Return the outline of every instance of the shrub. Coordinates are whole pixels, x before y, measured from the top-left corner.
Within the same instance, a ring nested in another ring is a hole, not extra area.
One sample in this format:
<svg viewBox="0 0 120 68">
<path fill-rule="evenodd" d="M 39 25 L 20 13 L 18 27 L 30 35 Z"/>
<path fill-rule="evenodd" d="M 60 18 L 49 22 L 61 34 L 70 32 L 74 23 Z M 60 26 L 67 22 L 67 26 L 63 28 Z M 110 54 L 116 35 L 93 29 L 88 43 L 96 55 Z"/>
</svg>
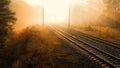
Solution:
<svg viewBox="0 0 120 68">
<path fill-rule="evenodd" d="M 34 27 L 29 27 L 22 30 L 21 32 L 12 34 L 13 35 L 9 35 L 7 41 L 6 40 L 6 45 L 4 49 L 0 51 L 0 68 L 85 68 L 91 66 L 92 67 L 90 59 L 85 57 L 85 54 L 82 54 L 83 52 L 76 51 L 79 49 L 74 49 L 74 47 L 61 38 L 61 39 L 56 38 L 54 35 L 55 34 L 50 33 L 46 28 L 44 28 L 33 26 Z M 87 61 L 80 61 L 82 60 L 86 59 L 85 60 Z M 92 62 L 93 66 L 94 64 L 94 62 Z M 89 61 L 90 61 L 90 62 L 86 62 Z M 80 53 L 77 53 L 78 52 Z"/>
</svg>

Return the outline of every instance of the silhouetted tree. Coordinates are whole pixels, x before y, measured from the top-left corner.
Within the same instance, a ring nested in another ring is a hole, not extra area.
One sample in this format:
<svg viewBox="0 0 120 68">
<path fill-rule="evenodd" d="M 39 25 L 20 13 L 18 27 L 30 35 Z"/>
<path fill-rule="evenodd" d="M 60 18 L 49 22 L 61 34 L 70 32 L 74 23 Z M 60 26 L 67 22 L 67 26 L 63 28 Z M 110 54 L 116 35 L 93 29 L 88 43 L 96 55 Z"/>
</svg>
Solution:
<svg viewBox="0 0 120 68">
<path fill-rule="evenodd" d="M 15 16 L 14 18 L 15 13 L 11 11 L 9 7 L 10 1 L 11 0 L 0 0 L 0 47 L 3 47 L 4 45 L 5 39 L 6 41 L 6 36 L 12 31 L 12 27 L 16 20 Z"/>
</svg>

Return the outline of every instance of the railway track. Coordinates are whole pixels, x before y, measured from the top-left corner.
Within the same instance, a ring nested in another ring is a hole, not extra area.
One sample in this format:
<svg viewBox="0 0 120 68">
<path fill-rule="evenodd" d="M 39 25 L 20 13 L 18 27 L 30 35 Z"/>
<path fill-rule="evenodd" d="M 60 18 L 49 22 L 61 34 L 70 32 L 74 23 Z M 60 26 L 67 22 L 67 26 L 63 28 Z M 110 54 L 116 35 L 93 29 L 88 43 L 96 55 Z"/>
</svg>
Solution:
<svg viewBox="0 0 120 68">
<path fill-rule="evenodd" d="M 120 49 L 120 43 L 112 42 L 99 38 L 93 36 L 83 33 L 76 29 L 72 28 L 71 28 L 66 31 L 72 34 L 75 35 L 79 34 L 78 35 L 79 37 L 82 36 L 82 37 L 86 37 L 88 39 L 92 40 L 96 40 L 96 42 L 103 43 L 103 44 L 108 46 L 108 45 L 116 49 Z M 64 30 L 64 27 L 60 26 L 56 26 L 58 27 Z M 73 33 L 71 33 L 71 32 L 72 32 Z"/>
<path fill-rule="evenodd" d="M 72 43 L 78 47 L 88 53 L 86 54 L 91 58 L 97 62 L 104 68 L 119 68 L 120 66 L 120 58 L 110 54 L 110 53 L 105 52 L 105 51 L 93 46 L 94 45 L 92 45 L 81 39 L 79 39 L 76 37 L 62 30 L 57 28 L 58 27 L 51 26 L 53 27 L 49 26 L 48 28 L 52 31 L 59 36 L 60 36 L 68 41 Z"/>
<path fill-rule="evenodd" d="M 78 31 L 79 30 L 73 29 L 69 30 L 72 32 L 74 32 L 78 34 L 82 35 L 93 40 L 95 40 L 101 43 L 103 43 L 107 45 L 109 45 L 115 48 L 120 49 L 120 43 L 111 42 L 103 39 L 92 36 Z"/>
<path fill-rule="evenodd" d="M 83 32 L 79 32 L 72 29 L 65 29 L 63 27 L 57 26 L 57 28 L 59 27 L 62 30 L 72 35 L 73 36 L 80 40 L 82 39 L 82 41 L 87 41 L 86 43 L 90 44 L 91 45 L 97 48 L 98 48 L 105 51 L 105 52 L 110 53 L 112 55 L 118 58 L 118 59 L 120 59 L 120 48 L 119 47 L 120 45 L 119 44 L 114 44 L 114 45 L 113 44 L 112 45 L 109 43 L 109 44 L 106 44 L 98 41 L 100 39 L 92 39 L 92 36 L 89 36 L 89 37 L 87 36 L 88 35 L 83 33 L 83 34 L 79 34 Z M 55 26 L 56 27 L 56 26 Z M 94 37 L 93 37 L 94 38 Z M 112 43 L 112 42 L 111 42 Z"/>
</svg>

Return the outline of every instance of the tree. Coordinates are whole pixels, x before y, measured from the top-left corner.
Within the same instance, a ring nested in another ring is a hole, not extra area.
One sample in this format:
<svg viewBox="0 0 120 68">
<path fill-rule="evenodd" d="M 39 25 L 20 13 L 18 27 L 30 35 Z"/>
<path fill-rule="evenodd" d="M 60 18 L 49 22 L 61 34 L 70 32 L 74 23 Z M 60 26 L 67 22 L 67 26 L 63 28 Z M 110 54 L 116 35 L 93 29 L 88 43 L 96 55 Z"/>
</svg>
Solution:
<svg viewBox="0 0 120 68">
<path fill-rule="evenodd" d="M 120 25 L 119 27 L 120 23 L 120 11 L 119 13 L 120 9 L 119 10 L 120 6 L 120 0 L 100 0 L 103 2 L 104 6 L 104 11 L 100 18 L 102 20 L 102 24 L 104 21 L 104 24 L 103 25 L 107 26 L 118 29 L 120 30 Z M 106 24 L 107 24 L 108 25 L 106 25 Z"/>
<path fill-rule="evenodd" d="M 6 37 L 9 33 L 10 35 L 11 30 L 12 32 L 12 27 L 14 24 L 16 20 L 15 16 L 14 18 L 15 13 L 10 10 L 9 5 L 10 4 L 10 0 L 0 0 L 0 47 L 3 47 L 6 39 Z"/>
</svg>

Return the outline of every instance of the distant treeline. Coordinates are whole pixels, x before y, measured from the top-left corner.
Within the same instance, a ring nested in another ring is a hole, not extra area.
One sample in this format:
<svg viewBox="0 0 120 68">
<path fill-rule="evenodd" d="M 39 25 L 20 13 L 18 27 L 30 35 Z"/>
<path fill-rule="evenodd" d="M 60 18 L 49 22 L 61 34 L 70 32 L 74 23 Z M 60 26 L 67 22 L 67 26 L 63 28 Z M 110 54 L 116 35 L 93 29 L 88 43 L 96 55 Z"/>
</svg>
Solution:
<svg viewBox="0 0 120 68">
<path fill-rule="evenodd" d="M 99 4 L 98 2 L 97 4 L 97 0 L 96 1 L 95 3 L 90 3 L 92 2 L 89 3 L 94 4 L 96 3 L 96 4 L 100 5 L 100 3 L 103 8 L 99 8 L 98 6 L 92 5 L 94 6 L 88 5 L 90 7 L 85 9 L 84 4 L 82 5 L 78 5 L 76 4 L 73 8 L 72 6 L 71 12 L 72 10 L 71 15 L 71 22 L 76 22 L 78 19 L 78 23 L 86 23 L 90 25 L 105 26 L 106 26 L 120 30 L 120 0 L 98 0 Z M 99 17 L 96 16 L 98 15 L 97 12 L 98 14 L 100 10 L 98 9 L 102 9 L 102 13 L 100 13 Z M 88 12 L 84 10 L 88 9 L 90 10 Z M 87 13 L 89 12 L 90 14 Z M 84 21 L 79 21 L 82 20 Z"/>
<path fill-rule="evenodd" d="M 104 4 L 105 9 L 103 10 L 104 11 L 103 14 L 100 16 L 100 18 L 98 19 L 100 21 L 99 23 L 101 23 L 101 25 L 105 26 L 106 25 L 111 27 L 116 28 L 120 30 L 120 0 L 102 0 Z M 102 21 L 103 23 L 101 23 Z M 101 20 L 101 21 L 100 20 Z"/>
</svg>

